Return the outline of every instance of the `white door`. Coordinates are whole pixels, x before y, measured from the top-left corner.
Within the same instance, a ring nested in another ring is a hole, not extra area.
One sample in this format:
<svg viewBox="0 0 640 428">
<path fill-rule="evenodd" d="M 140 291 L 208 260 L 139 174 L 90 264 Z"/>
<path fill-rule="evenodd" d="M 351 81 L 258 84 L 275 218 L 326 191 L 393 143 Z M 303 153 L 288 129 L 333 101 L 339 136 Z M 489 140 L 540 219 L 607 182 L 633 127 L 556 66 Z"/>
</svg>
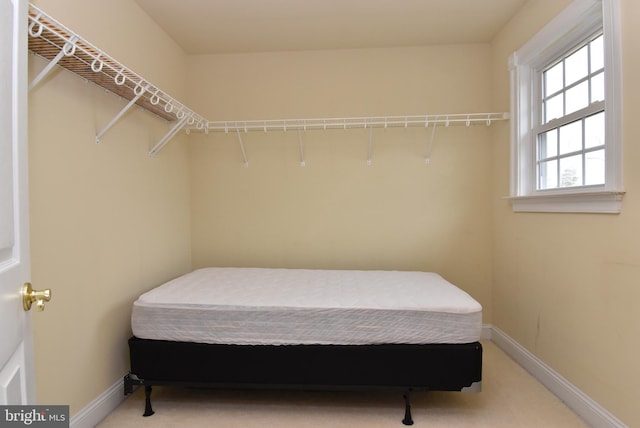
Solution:
<svg viewBox="0 0 640 428">
<path fill-rule="evenodd" d="M 29 280 L 30 269 L 29 260 L 27 158 L 27 12 L 28 4 L 26 0 L 0 0 L 0 404 L 34 404 L 35 394 L 29 313 L 23 309 L 21 290 L 24 283 Z"/>
</svg>

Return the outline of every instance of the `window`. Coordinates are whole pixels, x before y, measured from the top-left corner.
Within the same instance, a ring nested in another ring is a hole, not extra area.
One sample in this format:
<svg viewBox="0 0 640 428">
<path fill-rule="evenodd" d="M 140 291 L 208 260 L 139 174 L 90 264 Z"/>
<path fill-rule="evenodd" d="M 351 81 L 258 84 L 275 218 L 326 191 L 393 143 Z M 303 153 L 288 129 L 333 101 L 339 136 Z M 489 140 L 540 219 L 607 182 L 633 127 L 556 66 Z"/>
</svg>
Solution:
<svg viewBox="0 0 640 428">
<path fill-rule="evenodd" d="M 620 211 L 622 195 L 621 107 L 618 0 L 576 0 L 560 15 L 544 28 L 510 58 L 512 94 L 512 170 L 511 201 L 514 211 L 582 212 L 599 212 L 616 213 Z"/>
<path fill-rule="evenodd" d="M 536 75 L 541 84 L 541 117 L 533 127 L 533 134 L 537 141 L 536 161 L 537 177 L 536 190 L 582 186 L 605 185 L 604 87 L 604 54 L 602 33 L 585 42 Z"/>
</svg>

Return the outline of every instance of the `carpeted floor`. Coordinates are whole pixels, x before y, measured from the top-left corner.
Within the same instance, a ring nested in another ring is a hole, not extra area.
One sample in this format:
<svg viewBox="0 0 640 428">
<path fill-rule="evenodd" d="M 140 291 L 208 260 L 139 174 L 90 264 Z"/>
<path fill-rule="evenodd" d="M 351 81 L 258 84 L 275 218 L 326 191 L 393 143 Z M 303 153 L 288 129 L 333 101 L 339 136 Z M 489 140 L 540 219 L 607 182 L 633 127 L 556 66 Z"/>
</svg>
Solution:
<svg viewBox="0 0 640 428">
<path fill-rule="evenodd" d="M 155 427 L 244 427 L 276 428 L 287 427 L 352 427 L 403 427 L 404 402 L 401 394 L 374 392 L 359 393 L 355 392 L 230 391 L 184 388 L 154 387 L 152 401 L 156 414 L 150 417 L 142 417 L 144 406 L 144 392 L 141 387 L 129 397 L 99 425 L 100 428 Z M 416 392 L 412 394 L 412 411 L 415 427 L 489 427 L 493 428 L 538 427 L 584 427 L 588 426 L 559 400 L 491 342 L 484 341 L 482 392 L 478 394 L 451 392 Z"/>
</svg>

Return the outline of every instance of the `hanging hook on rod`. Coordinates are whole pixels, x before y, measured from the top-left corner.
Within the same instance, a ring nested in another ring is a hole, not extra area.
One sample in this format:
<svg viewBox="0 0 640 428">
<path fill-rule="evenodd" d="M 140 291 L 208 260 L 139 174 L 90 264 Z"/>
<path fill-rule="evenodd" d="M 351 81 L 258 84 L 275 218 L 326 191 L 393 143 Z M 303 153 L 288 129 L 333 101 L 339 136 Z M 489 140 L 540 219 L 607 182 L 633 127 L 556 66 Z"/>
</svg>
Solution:
<svg viewBox="0 0 640 428">
<path fill-rule="evenodd" d="M 123 67 L 114 78 L 114 81 L 116 85 L 121 86 L 126 82 L 126 77 L 124 74 L 124 67 Z"/>
<path fill-rule="evenodd" d="M 99 53 L 98 56 L 92 61 L 91 66 L 91 70 L 94 72 L 101 72 L 104 66 L 104 62 L 103 62 L 99 59 L 100 55 Z"/>
<path fill-rule="evenodd" d="M 160 98 L 158 94 L 160 90 L 156 90 L 152 96 L 150 98 L 149 102 L 154 106 L 159 104 L 160 100 Z"/>
<path fill-rule="evenodd" d="M 40 37 L 42 34 L 44 29 L 44 25 L 40 22 L 43 12 L 39 12 L 32 21 L 28 27 L 29 35 L 32 37 Z M 33 30 L 37 24 L 38 25 L 38 29 L 37 31 L 33 31 Z"/>
</svg>

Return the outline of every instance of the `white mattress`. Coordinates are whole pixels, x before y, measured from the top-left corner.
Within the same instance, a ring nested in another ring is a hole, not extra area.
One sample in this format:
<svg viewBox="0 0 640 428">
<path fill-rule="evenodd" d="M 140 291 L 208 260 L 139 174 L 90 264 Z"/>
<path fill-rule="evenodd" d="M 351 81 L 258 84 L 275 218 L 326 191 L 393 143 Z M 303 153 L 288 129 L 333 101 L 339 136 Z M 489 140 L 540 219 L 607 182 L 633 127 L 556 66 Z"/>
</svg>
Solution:
<svg viewBox="0 0 640 428">
<path fill-rule="evenodd" d="M 422 272 L 310 270 L 246 268 L 203 268 L 170 281 L 142 295 L 133 303 L 132 330 L 136 338 L 223 344 L 279 345 L 296 344 L 331 344 L 346 345 L 394 343 L 469 343 L 479 340 L 482 321 L 482 306 L 465 292 L 453 285 L 437 274 Z"/>
</svg>

